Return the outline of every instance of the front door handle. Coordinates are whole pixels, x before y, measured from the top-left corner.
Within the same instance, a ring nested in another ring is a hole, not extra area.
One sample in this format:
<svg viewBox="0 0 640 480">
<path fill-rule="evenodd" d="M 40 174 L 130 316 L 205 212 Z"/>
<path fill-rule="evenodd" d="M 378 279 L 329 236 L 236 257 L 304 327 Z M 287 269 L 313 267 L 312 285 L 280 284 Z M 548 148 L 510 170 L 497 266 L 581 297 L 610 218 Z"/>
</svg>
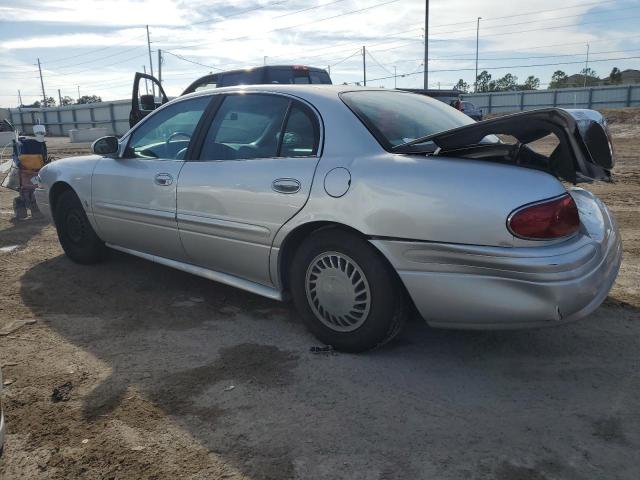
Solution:
<svg viewBox="0 0 640 480">
<path fill-rule="evenodd" d="M 301 184 L 298 180 L 291 178 L 282 178 L 272 181 L 272 189 L 278 193 L 289 194 L 297 193 L 301 188 Z"/>
<path fill-rule="evenodd" d="M 155 176 L 155 182 L 157 185 L 164 186 L 168 186 L 172 184 L 173 182 L 173 176 L 167 173 L 160 173 Z"/>
</svg>

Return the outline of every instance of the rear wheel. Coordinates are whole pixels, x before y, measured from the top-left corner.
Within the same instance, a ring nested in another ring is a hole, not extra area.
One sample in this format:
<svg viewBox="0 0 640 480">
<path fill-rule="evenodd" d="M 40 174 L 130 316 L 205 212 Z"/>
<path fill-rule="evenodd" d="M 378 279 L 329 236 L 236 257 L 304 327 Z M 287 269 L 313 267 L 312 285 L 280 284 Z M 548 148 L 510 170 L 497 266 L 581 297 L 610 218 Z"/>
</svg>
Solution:
<svg viewBox="0 0 640 480">
<path fill-rule="evenodd" d="M 68 190 L 61 194 L 56 204 L 55 213 L 55 222 L 59 240 L 64 251 L 71 260 L 81 264 L 92 264 L 103 260 L 106 254 L 106 247 L 94 231 L 90 223 L 79 199 L 74 191 Z"/>
<path fill-rule="evenodd" d="M 375 248 L 357 235 L 336 229 L 327 229 L 312 235 L 300 246 L 293 258 L 290 270 L 291 291 L 294 301 L 308 328 L 323 342 L 339 350 L 354 352 L 364 351 L 386 343 L 397 334 L 403 324 L 403 296 L 394 273 Z"/>
</svg>

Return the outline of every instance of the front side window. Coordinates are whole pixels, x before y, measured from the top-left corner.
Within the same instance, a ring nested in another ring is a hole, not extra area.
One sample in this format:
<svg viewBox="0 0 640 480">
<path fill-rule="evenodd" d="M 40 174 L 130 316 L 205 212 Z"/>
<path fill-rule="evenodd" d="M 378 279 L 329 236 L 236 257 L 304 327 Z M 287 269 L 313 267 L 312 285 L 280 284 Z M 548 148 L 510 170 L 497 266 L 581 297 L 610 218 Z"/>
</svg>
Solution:
<svg viewBox="0 0 640 480">
<path fill-rule="evenodd" d="M 280 96 L 255 94 L 257 95 L 230 95 L 225 98 L 217 113 L 207 133 L 200 158 L 204 160 L 221 160 L 244 159 L 276 157 L 278 153 L 279 143 L 282 128 L 289 103 L 289 99 Z"/>
<path fill-rule="evenodd" d="M 415 139 L 473 123 L 472 119 L 463 113 L 437 100 L 422 95 L 393 91 L 364 91 L 344 92 L 340 97 L 370 130 L 385 149 L 389 150 L 398 145 L 409 142 Z"/>
<path fill-rule="evenodd" d="M 211 96 L 203 96 L 171 104 L 148 117 L 132 134 L 124 156 L 128 158 L 179 160 L 183 159 L 185 155 L 197 125 L 211 99 Z"/>
</svg>

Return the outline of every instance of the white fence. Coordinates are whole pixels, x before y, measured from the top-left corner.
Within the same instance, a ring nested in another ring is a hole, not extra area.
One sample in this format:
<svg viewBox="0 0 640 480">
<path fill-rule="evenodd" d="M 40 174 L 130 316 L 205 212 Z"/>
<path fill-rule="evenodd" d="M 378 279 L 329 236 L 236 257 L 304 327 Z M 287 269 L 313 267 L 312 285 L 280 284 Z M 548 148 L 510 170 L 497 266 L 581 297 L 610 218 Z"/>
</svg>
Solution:
<svg viewBox="0 0 640 480">
<path fill-rule="evenodd" d="M 640 85 L 628 85 L 562 89 L 506 92 L 492 92 L 463 95 L 463 99 L 470 101 L 483 110 L 483 114 L 506 112 L 511 112 L 549 107 L 572 108 L 587 108 L 591 109 L 608 108 L 640 107 Z"/>
<path fill-rule="evenodd" d="M 33 125 L 39 122 L 47 127 L 47 135 L 56 136 L 67 136 L 70 129 L 83 129 L 97 127 L 106 127 L 110 134 L 122 135 L 129 130 L 129 114 L 131 107 L 131 100 L 120 100 L 116 101 L 64 106 L 60 107 L 34 108 L 16 108 L 8 109 L 7 119 L 22 132 L 31 134 L 33 130 Z"/>
<path fill-rule="evenodd" d="M 640 107 L 640 85 L 622 85 L 597 87 L 505 92 L 493 92 L 463 95 L 464 99 L 470 101 L 483 110 L 484 114 L 492 113 L 520 111 L 548 107 L 575 108 L 611 108 Z M 80 129 L 98 127 L 106 127 L 111 134 L 122 135 L 130 128 L 128 119 L 131 106 L 130 99 L 116 101 L 45 108 L 9 108 L 7 118 L 22 132 L 31 134 L 33 125 L 39 122 L 46 126 L 48 135 L 67 136 L 70 129 Z"/>
</svg>

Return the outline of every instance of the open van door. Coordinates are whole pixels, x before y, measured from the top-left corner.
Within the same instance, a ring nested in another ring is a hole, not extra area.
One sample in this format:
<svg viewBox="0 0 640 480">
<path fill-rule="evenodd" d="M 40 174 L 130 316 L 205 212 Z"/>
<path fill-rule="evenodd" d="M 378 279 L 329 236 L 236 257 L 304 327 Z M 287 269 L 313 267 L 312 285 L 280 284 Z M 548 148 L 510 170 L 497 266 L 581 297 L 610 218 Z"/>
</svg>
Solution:
<svg viewBox="0 0 640 480">
<path fill-rule="evenodd" d="M 163 104 L 169 101 L 159 81 L 154 77 L 144 73 L 136 72 L 134 79 L 132 97 L 132 106 L 129 117 L 129 123 L 131 128 L 144 117 Z"/>
</svg>

